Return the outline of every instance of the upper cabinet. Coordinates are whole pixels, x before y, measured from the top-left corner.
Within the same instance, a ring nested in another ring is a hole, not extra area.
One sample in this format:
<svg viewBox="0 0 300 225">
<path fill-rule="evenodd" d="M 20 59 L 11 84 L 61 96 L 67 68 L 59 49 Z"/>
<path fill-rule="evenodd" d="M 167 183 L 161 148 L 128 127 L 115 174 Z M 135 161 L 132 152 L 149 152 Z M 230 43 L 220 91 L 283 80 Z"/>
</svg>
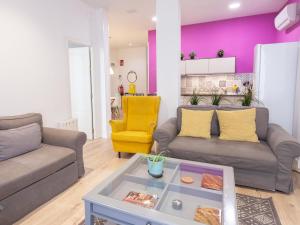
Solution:
<svg viewBox="0 0 300 225">
<path fill-rule="evenodd" d="M 236 71 L 235 66 L 236 68 L 236 59 L 235 57 L 231 57 L 229 58 L 220 58 L 210 59 L 209 62 L 209 72 L 212 74 L 229 73 L 235 73 Z"/>
<path fill-rule="evenodd" d="M 181 74 L 184 75 L 198 75 L 219 74 L 231 74 L 236 72 L 236 59 L 235 57 L 231 57 L 229 58 L 221 58 L 205 59 L 191 60 L 181 61 Z"/>
<path fill-rule="evenodd" d="M 186 74 L 193 75 L 201 74 L 205 74 L 209 73 L 209 60 L 207 59 L 201 59 L 199 60 L 186 60 Z"/>
</svg>

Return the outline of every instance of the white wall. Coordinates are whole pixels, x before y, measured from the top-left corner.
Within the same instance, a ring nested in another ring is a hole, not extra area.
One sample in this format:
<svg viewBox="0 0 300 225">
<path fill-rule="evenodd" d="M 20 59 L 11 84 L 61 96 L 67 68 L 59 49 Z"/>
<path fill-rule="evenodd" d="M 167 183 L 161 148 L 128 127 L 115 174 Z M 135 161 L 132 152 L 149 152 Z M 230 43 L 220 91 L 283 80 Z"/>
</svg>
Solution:
<svg viewBox="0 0 300 225">
<path fill-rule="evenodd" d="M 110 127 L 108 122 L 111 118 L 110 103 L 110 89 L 109 60 L 109 34 L 108 19 L 106 11 L 102 9 L 97 9 L 92 16 L 91 21 L 92 31 L 91 29 L 92 51 L 92 70 L 94 97 L 93 101 L 94 105 L 94 120 L 95 136 L 96 138 L 100 136 L 104 138 L 107 138 L 110 131 Z"/>
<path fill-rule="evenodd" d="M 147 92 L 148 75 L 147 74 L 147 47 L 133 47 L 131 48 L 111 49 L 110 55 L 111 57 L 111 62 L 115 63 L 115 66 L 113 67 L 114 73 L 111 77 L 111 96 L 116 97 L 118 92 L 118 87 L 120 84 L 119 75 L 122 75 L 122 79 L 124 88 L 125 88 L 125 92 L 129 92 L 128 91 L 129 82 L 127 80 L 127 76 L 128 72 L 132 70 L 136 72 L 138 77 L 136 84 L 136 89 L 138 93 L 142 93 L 146 94 Z M 124 60 L 124 66 L 120 67 L 120 60 Z"/>
<path fill-rule="evenodd" d="M 63 121 L 71 117 L 70 89 L 68 62 L 68 40 L 90 45 L 92 37 L 91 30 L 93 28 L 91 22 L 91 16 L 95 14 L 95 10 L 90 8 L 79 0 L 17 0 L 11 1 L 7 0 L 0 2 L 0 27 L 1 31 L 0 40 L 0 103 L 1 105 L 0 116 L 18 114 L 32 112 L 39 112 L 43 114 L 45 125 L 55 127 L 58 121 Z"/>
<path fill-rule="evenodd" d="M 156 28 L 156 38 L 157 46 L 156 44 L 157 60 L 157 92 L 160 97 L 161 95 L 161 103 L 159 119 L 160 124 L 172 117 L 176 117 L 176 113 L 180 100 L 181 69 L 180 66 L 181 32 L 181 9 L 179 0 L 156 0 L 156 13 L 157 19 Z"/>
</svg>

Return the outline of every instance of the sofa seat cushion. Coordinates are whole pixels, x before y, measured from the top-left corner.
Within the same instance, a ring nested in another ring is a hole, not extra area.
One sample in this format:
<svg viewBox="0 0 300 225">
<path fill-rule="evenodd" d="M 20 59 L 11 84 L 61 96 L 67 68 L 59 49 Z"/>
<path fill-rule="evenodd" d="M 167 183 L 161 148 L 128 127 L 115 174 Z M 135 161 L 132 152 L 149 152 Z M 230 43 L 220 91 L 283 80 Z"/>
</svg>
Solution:
<svg viewBox="0 0 300 225">
<path fill-rule="evenodd" d="M 48 145 L 43 144 L 41 148 L 19 156 L 0 162 L 0 200 L 1 200 L 42 179 L 56 172 L 70 164 L 74 162 L 76 159 L 75 151 L 68 148 L 66 148 Z"/>
<path fill-rule="evenodd" d="M 229 166 L 236 168 L 274 173 L 276 173 L 277 169 L 277 161 L 276 157 L 273 153 L 269 146 L 265 142 L 257 143 L 246 142 L 230 141 L 225 141 L 218 139 L 216 136 L 209 140 L 205 139 L 188 137 L 176 137 L 168 146 L 171 156 L 177 158 L 196 161 L 222 165 Z"/>
<path fill-rule="evenodd" d="M 120 132 L 112 133 L 112 140 L 115 141 L 131 142 L 142 143 L 151 143 L 152 141 L 152 136 L 146 132 L 140 131 L 124 131 Z"/>
</svg>

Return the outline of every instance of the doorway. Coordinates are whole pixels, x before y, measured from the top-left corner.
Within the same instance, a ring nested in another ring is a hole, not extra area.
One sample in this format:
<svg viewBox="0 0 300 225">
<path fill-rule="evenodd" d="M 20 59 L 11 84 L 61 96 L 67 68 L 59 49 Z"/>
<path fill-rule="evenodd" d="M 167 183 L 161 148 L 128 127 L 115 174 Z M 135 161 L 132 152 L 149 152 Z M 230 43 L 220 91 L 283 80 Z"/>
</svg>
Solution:
<svg viewBox="0 0 300 225">
<path fill-rule="evenodd" d="M 75 43 L 69 42 L 68 50 L 69 58 L 70 83 L 71 99 L 71 108 L 72 118 L 76 119 L 78 124 L 78 130 L 87 133 L 87 138 L 93 140 L 94 138 L 94 118 L 93 111 L 94 113 L 93 104 L 93 88 L 91 68 L 91 50 L 89 46 L 82 45 Z"/>
</svg>

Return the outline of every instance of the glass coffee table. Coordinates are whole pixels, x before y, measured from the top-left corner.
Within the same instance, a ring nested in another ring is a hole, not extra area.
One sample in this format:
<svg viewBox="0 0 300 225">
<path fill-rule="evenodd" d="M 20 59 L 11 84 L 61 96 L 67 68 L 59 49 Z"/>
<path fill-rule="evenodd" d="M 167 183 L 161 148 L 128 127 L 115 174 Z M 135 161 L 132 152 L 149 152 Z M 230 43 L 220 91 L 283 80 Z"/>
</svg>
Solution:
<svg viewBox="0 0 300 225">
<path fill-rule="evenodd" d="M 104 220 L 103 224 L 134 225 L 196 225 L 207 224 L 238 225 L 237 216 L 235 194 L 235 186 L 233 168 L 229 167 L 169 158 L 165 160 L 164 173 L 161 178 L 153 178 L 148 174 L 147 163 L 143 155 L 137 154 L 130 159 L 123 167 L 97 186 L 90 192 L 84 196 L 85 210 L 85 225 L 92 225 L 95 218 L 100 218 Z"/>
</svg>

